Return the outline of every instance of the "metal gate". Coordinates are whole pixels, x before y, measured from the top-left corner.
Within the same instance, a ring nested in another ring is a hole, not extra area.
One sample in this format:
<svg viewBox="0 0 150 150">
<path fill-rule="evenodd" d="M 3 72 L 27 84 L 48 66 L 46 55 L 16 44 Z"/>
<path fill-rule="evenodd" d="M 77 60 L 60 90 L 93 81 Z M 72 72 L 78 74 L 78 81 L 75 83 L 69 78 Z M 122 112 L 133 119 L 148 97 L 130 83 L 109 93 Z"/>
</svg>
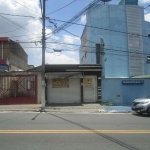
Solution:
<svg viewBox="0 0 150 150">
<path fill-rule="evenodd" d="M 37 76 L 35 75 L 19 75 L 17 76 L 0 76 L 0 105 L 18 104 L 37 104 Z"/>
</svg>

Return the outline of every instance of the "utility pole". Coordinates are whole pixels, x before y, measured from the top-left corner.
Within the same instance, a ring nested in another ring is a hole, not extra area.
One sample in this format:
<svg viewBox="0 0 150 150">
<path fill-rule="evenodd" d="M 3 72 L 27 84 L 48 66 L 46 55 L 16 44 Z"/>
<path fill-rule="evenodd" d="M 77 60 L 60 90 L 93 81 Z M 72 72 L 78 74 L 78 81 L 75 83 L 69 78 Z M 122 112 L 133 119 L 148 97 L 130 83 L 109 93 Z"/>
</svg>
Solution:
<svg viewBox="0 0 150 150">
<path fill-rule="evenodd" d="M 42 112 L 45 111 L 45 1 L 47 0 L 43 0 L 43 8 L 42 19 L 43 23 L 42 32 L 42 103 L 41 110 Z"/>
<path fill-rule="evenodd" d="M 105 55 L 104 49 L 104 45 L 105 45 L 104 41 L 101 37 L 100 40 L 100 59 L 102 67 L 102 77 L 106 76 L 105 75 L 104 71 L 105 72 L 104 60 L 104 56 L 102 55 Z"/>
<path fill-rule="evenodd" d="M 97 88 L 98 92 L 97 90 L 98 94 L 98 98 L 97 96 L 99 102 L 100 100 L 101 102 L 102 97 L 101 94 L 102 96 L 101 89 L 101 78 L 104 77 L 104 67 L 103 60 L 104 62 L 103 57 L 104 53 L 105 55 L 104 50 L 104 42 L 102 38 L 100 38 L 100 44 L 96 44 L 96 64 L 101 64 L 102 68 L 102 72 L 99 72 L 97 80 Z"/>
<path fill-rule="evenodd" d="M 101 49 L 100 44 L 96 44 L 96 64 L 101 64 L 100 61 L 101 61 L 100 58 L 100 53 Z"/>
<path fill-rule="evenodd" d="M 97 94 L 98 92 L 97 97 L 98 101 L 101 101 L 101 72 L 99 72 L 97 78 Z M 101 64 L 101 58 L 100 60 L 101 55 L 100 57 L 101 53 L 101 45 L 100 44 L 96 44 L 96 64 L 100 64 L 99 65 Z"/>
</svg>

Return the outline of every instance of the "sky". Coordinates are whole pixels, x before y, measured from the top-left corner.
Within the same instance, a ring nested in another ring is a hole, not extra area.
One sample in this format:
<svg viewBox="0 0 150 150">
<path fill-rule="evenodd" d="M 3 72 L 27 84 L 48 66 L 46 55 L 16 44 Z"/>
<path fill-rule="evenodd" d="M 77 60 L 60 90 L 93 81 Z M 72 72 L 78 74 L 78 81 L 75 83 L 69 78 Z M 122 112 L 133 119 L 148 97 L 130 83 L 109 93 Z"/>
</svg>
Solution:
<svg viewBox="0 0 150 150">
<path fill-rule="evenodd" d="M 94 0 L 46 0 L 46 26 L 45 30 L 46 34 L 46 40 L 45 63 L 48 64 L 78 64 L 79 62 L 80 36 L 81 37 L 83 30 L 83 26 L 76 25 L 72 25 L 64 30 L 60 31 L 55 34 L 51 34 L 53 30 L 60 26 L 64 23 L 69 20 L 77 14 L 92 2 Z M 42 12 L 41 7 L 40 0 L 20 0 L 22 1 L 16 0 L 0 0 L 0 37 L 8 37 L 12 40 L 18 42 L 24 49 L 28 56 L 28 64 L 31 65 L 38 66 L 42 64 L 42 47 L 41 43 L 42 35 Z M 150 22 L 150 7 L 146 7 L 150 4 L 150 0 L 139 0 L 139 5 L 147 9 L 144 10 L 145 15 L 145 20 Z M 78 23 L 84 25 L 86 17 L 84 13 L 83 15 L 78 18 Z M 112 0 L 109 4 L 117 5 L 120 0 Z"/>
</svg>

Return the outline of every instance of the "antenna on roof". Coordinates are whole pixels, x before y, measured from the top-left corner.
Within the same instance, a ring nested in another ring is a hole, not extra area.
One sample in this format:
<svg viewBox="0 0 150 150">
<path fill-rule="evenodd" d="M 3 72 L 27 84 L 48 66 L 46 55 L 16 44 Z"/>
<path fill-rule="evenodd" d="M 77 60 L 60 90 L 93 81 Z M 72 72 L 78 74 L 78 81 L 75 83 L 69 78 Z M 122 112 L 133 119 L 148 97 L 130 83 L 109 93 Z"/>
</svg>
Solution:
<svg viewBox="0 0 150 150">
<path fill-rule="evenodd" d="M 105 3 L 104 4 L 107 2 L 112 1 L 110 0 L 100 0 Z"/>
</svg>

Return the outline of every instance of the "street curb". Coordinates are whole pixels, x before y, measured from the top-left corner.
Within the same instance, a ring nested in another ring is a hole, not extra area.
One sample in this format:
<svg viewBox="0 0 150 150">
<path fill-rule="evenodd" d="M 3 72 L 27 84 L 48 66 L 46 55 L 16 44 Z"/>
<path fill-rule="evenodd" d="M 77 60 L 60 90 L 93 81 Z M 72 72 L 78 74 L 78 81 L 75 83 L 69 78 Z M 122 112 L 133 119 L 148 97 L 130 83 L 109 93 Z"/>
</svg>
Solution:
<svg viewBox="0 0 150 150">
<path fill-rule="evenodd" d="M 133 111 L 126 111 L 122 110 L 124 111 L 111 110 L 112 111 L 108 111 L 106 112 L 113 113 L 131 113 Z"/>
<path fill-rule="evenodd" d="M 97 110 L 93 109 L 93 111 L 92 111 L 87 110 L 86 112 L 84 108 L 84 111 L 80 111 L 70 110 L 70 111 L 59 109 L 60 110 L 53 109 L 49 110 L 45 109 L 44 111 L 41 111 L 41 109 L 1 109 L 0 112 L 38 112 L 36 113 L 40 112 L 44 112 L 47 113 L 45 112 L 52 113 L 62 113 L 69 114 L 67 113 L 74 114 L 95 114 L 93 113 L 98 114 L 115 113 L 113 114 L 118 113 L 130 113 L 133 111 L 120 111 L 114 110 L 110 111 L 104 110 Z"/>
</svg>

